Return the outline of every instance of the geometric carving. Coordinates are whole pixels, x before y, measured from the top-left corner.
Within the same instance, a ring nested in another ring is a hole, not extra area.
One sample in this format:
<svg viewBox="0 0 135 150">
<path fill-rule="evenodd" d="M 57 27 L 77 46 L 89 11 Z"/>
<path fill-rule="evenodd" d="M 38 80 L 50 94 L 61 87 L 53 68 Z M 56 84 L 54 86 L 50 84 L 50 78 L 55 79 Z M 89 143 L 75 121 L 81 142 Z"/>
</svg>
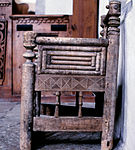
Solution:
<svg viewBox="0 0 135 150">
<path fill-rule="evenodd" d="M 67 75 L 50 75 L 44 74 L 42 75 L 37 75 L 36 78 L 35 90 L 38 91 L 71 91 L 104 91 L 105 85 L 105 77 L 103 76 L 87 76 Z"/>
<path fill-rule="evenodd" d="M 68 46 L 64 47 L 60 46 L 57 48 L 57 46 L 48 45 L 41 48 L 40 49 L 41 51 L 39 55 L 39 66 L 42 68 L 38 69 L 38 70 L 42 71 L 37 73 L 41 74 L 39 73 L 43 73 L 48 74 L 46 73 L 53 74 L 78 74 L 83 75 L 81 74 L 88 75 L 104 75 L 105 66 L 106 50 L 104 47 L 83 47 L 79 48 L 76 46 L 72 47 Z"/>
<path fill-rule="evenodd" d="M 7 21 L 4 19 L 0 19 L 0 85 L 2 85 L 4 80 L 5 74 L 5 68 L 6 54 L 6 46 L 7 38 L 6 40 L 7 36 Z"/>
<path fill-rule="evenodd" d="M 37 17 L 33 16 L 28 17 L 22 16 L 19 17 L 13 16 L 13 19 L 16 20 L 16 24 L 38 24 L 39 25 L 43 23 L 43 24 L 46 23 L 50 24 L 53 23 L 57 23 L 55 24 L 59 23 L 57 24 L 61 23 L 65 23 L 65 24 L 69 22 L 69 18 L 65 16 L 64 17 L 60 16 L 62 17 L 54 17 L 52 16 L 48 17 L 44 16 L 38 17 L 38 20 Z"/>
</svg>

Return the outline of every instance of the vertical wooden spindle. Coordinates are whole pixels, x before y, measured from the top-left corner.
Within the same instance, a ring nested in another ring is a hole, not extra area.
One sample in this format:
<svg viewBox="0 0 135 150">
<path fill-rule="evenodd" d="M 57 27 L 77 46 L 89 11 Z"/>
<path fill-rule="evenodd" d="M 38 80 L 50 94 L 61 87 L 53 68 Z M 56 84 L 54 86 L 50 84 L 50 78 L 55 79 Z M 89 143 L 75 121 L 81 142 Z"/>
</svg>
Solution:
<svg viewBox="0 0 135 150">
<path fill-rule="evenodd" d="M 79 108 L 78 117 L 82 117 L 82 103 L 83 105 L 82 98 L 82 92 L 79 92 Z"/>
<path fill-rule="evenodd" d="M 59 117 L 59 109 L 60 101 L 60 97 L 61 93 L 60 92 L 56 92 L 56 101 L 55 114 L 54 115 L 56 118 Z"/>
</svg>

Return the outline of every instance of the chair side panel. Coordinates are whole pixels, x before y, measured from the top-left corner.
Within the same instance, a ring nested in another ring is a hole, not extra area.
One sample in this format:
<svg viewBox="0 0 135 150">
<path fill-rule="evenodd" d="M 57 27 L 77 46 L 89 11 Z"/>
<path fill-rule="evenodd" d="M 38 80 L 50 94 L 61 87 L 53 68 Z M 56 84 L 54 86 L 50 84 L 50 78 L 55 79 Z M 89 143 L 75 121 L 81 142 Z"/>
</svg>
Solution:
<svg viewBox="0 0 135 150">
<path fill-rule="evenodd" d="M 106 47 L 100 47 L 90 46 L 92 47 L 84 46 L 67 46 L 51 45 L 48 45 L 44 46 L 39 46 L 39 50 L 38 55 L 39 53 L 38 59 L 39 57 L 38 64 L 38 74 L 53 74 L 80 75 L 105 75 L 106 53 Z"/>
</svg>

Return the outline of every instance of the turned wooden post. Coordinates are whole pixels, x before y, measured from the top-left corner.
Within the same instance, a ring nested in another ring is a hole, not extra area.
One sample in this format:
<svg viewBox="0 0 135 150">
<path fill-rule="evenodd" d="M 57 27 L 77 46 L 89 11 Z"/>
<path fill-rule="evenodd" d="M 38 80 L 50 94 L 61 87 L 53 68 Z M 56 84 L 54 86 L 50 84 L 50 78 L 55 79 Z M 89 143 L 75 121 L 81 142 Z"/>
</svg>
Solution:
<svg viewBox="0 0 135 150">
<path fill-rule="evenodd" d="M 83 95 L 82 97 L 82 92 L 79 92 L 79 106 L 78 117 L 82 117 L 82 106 L 83 104 L 82 99 Z"/>
<path fill-rule="evenodd" d="M 56 92 L 56 100 L 55 113 L 54 115 L 56 118 L 59 117 L 59 112 L 60 100 L 61 93 L 60 92 Z"/>
<path fill-rule="evenodd" d="M 36 34 L 33 32 L 26 32 L 24 35 L 24 47 L 26 48 L 26 52 L 23 55 L 23 56 L 26 60 L 27 61 L 23 64 L 22 71 L 22 81 L 21 98 L 21 112 L 20 129 L 20 149 L 23 150 L 31 150 L 31 140 L 32 136 L 33 122 L 33 108 L 34 90 L 34 75 L 35 67 L 33 61 L 32 63 L 32 59 L 36 56 L 35 55 L 32 50 L 35 46 L 34 41 Z"/>
<path fill-rule="evenodd" d="M 118 65 L 119 41 L 119 34 L 120 30 L 118 27 L 120 24 L 120 18 L 119 20 L 120 12 L 121 3 L 117 1 L 110 1 L 110 3 L 108 7 L 109 8 L 109 12 L 106 19 L 108 19 L 108 34 L 107 36 L 109 40 L 109 45 L 107 51 L 107 62 L 106 78 L 105 93 L 104 108 L 102 132 L 102 138 L 101 149 L 104 150 L 111 150 L 113 145 L 113 133 L 114 127 L 115 109 L 116 98 L 117 82 L 117 69 Z"/>
</svg>

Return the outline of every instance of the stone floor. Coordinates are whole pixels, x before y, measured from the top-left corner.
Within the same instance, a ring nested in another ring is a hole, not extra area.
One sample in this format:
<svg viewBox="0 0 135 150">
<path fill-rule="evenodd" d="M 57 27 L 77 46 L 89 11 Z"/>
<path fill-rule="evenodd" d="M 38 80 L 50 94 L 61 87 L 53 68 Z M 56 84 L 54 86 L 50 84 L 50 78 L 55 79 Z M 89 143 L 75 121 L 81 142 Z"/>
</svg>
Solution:
<svg viewBox="0 0 135 150">
<path fill-rule="evenodd" d="M 60 133 L 56 132 L 58 133 L 34 133 L 34 145 L 33 150 L 45 150 L 43 149 L 52 150 L 100 150 L 100 133 Z M 5 102 L 0 100 L 0 150 L 19 150 L 19 140 L 20 112 L 20 103 L 18 102 Z"/>
</svg>

